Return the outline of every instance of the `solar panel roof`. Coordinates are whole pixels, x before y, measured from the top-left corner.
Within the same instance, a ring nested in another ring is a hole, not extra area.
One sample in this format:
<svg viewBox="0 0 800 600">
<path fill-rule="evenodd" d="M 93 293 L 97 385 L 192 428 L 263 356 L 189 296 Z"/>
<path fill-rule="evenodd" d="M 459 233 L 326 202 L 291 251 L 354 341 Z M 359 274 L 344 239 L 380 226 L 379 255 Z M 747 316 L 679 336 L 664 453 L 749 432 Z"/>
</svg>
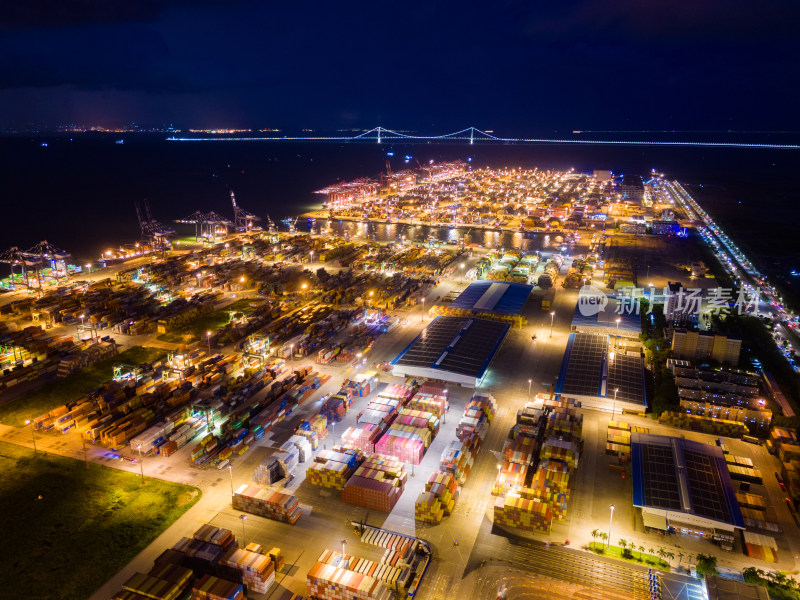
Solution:
<svg viewBox="0 0 800 600">
<path fill-rule="evenodd" d="M 711 520 L 744 528 L 743 519 L 736 500 L 734 488 L 721 450 L 715 446 L 673 437 L 633 433 L 631 439 L 633 470 L 633 505 L 687 513 Z"/>
<path fill-rule="evenodd" d="M 644 365 L 640 355 L 615 353 L 612 361 L 609 351 L 607 335 L 594 334 L 577 332 L 570 335 L 556 386 L 556 393 L 567 395 L 597 396 L 610 398 L 614 397 L 614 390 L 618 389 L 616 400 L 646 405 L 644 378 Z"/>
<path fill-rule="evenodd" d="M 487 320 L 458 317 L 438 317 L 427 326 L 423 332 L 391 363 L 397 365 L 438 369 L 455 373 L 480 378 L 505 337 L 510 325 Z"/>
<path fill-rule="evenodd" d="M 610 397 L 614 394 L 613 390 L 618 388 L 617 399 L 624 401 L 642 404 L 645 398 L 643 362 L 641 356 L 616 353 L 614 359 L 609 361 L 608 370 L 608 377 L 607 396 Z"/>
<path fill-rule="evenodd" d="M 510 282 L 477 281 L 472 283 L 451 303 L 450 307 L 472 310 L 516 315 L 520 313 L 532 290 L 532 286 L 525 284 Z"/>
<path fill-rule="evenodd" d="M 653 445 L 642 445 L 642 459 L 647 466 L 643 471 L 644 501 L 645 505 L 670 510 L 682 510 L 681 499 L 672 448 Z"/>
<path fill-rule="evenodd" d="M 695 513 L 711 519 L 726 522 L 730 521 L 730 511 L 725 501 L 724 495 L 719 492 L 722 486 L 719 468 L 713 457 L 706 454 L 685 449 L 683 454 L 686 458 L 686 469 L 690 484 L 689 488 L 691 501 Z"/>
<path fill-rule="evenodd" d="M 565 355 L 560 378 L 558 391 L 566 395 L 581 395 L 596 396 L 600 394 L 600 386 L 603 364 L 607 348 L 607 337 L 598 335 L 577 333 L 571 335 Z"/>
</svg>

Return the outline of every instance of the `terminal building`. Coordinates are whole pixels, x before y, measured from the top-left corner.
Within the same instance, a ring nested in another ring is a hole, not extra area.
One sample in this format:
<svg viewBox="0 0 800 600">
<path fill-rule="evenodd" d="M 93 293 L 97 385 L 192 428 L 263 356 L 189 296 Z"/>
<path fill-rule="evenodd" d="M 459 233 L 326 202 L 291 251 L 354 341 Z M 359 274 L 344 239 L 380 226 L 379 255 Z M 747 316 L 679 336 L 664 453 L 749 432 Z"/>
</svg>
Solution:
<svg viewBox="0 0 800 600">
<path fill-rule="evenodd" d="M 581 401 L 582 407 L 619 413 L 645 414 L 647 405 L 644 362 L 640 352 L 629 353 L 612 351 L 609 346 L 609 335 L 603 335 L 577 332 L 570 334 L 555 389 L 555 393 Z"/>
<path fill-rule="evenodd" d="M 732 547 L 736 529 L 745 530 L 744 521 L 736 497 L 734 488 L 723 453 L 719 447 L 674 437 L 633 433 L 631 439 L 633 486 L 633 505 L 640 509 L 645 528 L 663 531 L 675 530 L 680 533 L 699 536 L 717 541 L 724 547 Z"/>
</svg>

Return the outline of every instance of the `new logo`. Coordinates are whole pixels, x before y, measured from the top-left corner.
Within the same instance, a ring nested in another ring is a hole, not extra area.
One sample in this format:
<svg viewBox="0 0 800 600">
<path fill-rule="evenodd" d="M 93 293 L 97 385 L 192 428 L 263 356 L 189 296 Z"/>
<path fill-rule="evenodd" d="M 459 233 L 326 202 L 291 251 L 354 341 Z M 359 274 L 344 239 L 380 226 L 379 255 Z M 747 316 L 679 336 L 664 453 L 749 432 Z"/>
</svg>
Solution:
<svg viewBox="0 0 800 600">
<path fill-rule="evenodd" d="M 584 285 L 580 290 L 578 296 L 578 309 L 581 314 L 588 317 L 593 316 L 604 310 L 608 303 L 608 299 L 605 293 L 598 288 L 592 285 Z"/>
</svg>

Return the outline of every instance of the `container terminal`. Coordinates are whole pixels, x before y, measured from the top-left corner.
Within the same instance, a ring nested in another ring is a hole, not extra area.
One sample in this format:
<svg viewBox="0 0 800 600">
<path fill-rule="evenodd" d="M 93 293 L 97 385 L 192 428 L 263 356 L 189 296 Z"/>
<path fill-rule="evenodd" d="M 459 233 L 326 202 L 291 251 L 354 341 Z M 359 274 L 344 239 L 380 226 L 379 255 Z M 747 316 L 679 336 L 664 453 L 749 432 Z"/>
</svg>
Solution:
<svg viewBox="0 0 800 600">
<path fill-rule="evenodd" d="M 175 224 L 195 231 L 183 237 L 154 217 L 146 203 L 137 207 L 142 239 L 85 265 L 72 265 L 70 253 L 45 241 L 25 252 L 13 247 L 0 257 L 12 269 L 0 297 L 1 405 L 20 404 L 40 387 L 80 374 L 92 365 L 109 365 L 105 382 L 52 406 L 32 405 L 21 423 L 3 425 L 0 439 L 137 473 L 199 486 L 202 523 L 186 513 L 132 563 L 101 586 L 92 598 L 391 598 L 403 595 L 450 599 L 457 592 L 471 598 L 600 596 L 612 598 L 701 597 L 706 583 L 691 575 L 697 554 L 714 554 L 720 567 L 734 570 L 753 565 L 795 569 L 800 488 L 800 445 L 794 430 L 771 425 L 771 417 L 793 410 L 767 373 L 743 370 L 735 337 L 704 328 L 703 306 L 685 315 L 656 289 L 717 287 L 696 235 L 712 237 L 748 283 L 770 288 L 678 182 L 597 172 L 472 169 L 458 161 L 334 185 L 319 191 L 327 197 L 309 231 L 244 210 L 231 193 L 232 217 L 200 210 Z M 419 240 L 400 234 L 385 240 L 331 233 L 331 223 L 349 220 L 560 236 L 562 241 L 535 249 L 468 242 L 464 234 Z M 640 315 L 624 310 L 626 290 L 637 288 L 670 319 L 657 334 Z M 653 369 L 674 383 L 674 405 L 654 415 Z M 590 286 L 606 298 L 605 311 L 581 311 L 580 295 Z M 672 359 L 654 355 L 646 332 L 672 345 Z M 786 318 L 774 305 L 769 318 Z M 615 561 L 613 548 L 630 561 Z"/>
</svg>

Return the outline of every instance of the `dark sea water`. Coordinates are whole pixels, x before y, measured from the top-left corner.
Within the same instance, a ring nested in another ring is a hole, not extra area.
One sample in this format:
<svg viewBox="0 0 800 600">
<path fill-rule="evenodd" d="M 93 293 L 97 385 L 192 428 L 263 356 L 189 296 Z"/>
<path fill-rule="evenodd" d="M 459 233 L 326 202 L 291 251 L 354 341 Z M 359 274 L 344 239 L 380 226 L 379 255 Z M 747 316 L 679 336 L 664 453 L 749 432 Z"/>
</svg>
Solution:
<svg viewBox="0 0 800 600">
<path fill-rule="evenodd" d="M 274 221 L 320 206 L 323 197 L 312 192 L 329 184 L 363 176 L 375 176 L 384 169 L 388 152 L 393 152 L 392 169 L 399 170 L 432 160 L 471 159 L 472 166 L 513 166 L 579 170 L 610 169 L 619 172 L 647 175 L 653 168 L 689 185 L 697 200 L 769 271 L 786 274 L 800 264 L 800 150 L 639 146 L 507 145 L 357 143 L 245 142 L 173 142 L 160 135 L 133 134 L 112 136 L 0 137 L 0 204 L 1 208 L 0 251 L 13 245 L 25 249 L 43 239 L 69 251 L 81 261 L 98 257 L 103 249 L 135 241 L 140 235 L 133 202 L 148 198 L 154 217 L 188 235 L 195 228 L 171 223 L 197 210 L 232 215 L 229 189 L 233 189 L 240 205 L 262 217 L 268 213 Z M 739 135 L 735 138 L 744 141 L 792 143 L 797 136 L 772 137 Z M 540 240 L 520 244 L 540 247 Z M 403 159 L 406 154 L 413 158 L 406 165 Z"/>
</svg>

